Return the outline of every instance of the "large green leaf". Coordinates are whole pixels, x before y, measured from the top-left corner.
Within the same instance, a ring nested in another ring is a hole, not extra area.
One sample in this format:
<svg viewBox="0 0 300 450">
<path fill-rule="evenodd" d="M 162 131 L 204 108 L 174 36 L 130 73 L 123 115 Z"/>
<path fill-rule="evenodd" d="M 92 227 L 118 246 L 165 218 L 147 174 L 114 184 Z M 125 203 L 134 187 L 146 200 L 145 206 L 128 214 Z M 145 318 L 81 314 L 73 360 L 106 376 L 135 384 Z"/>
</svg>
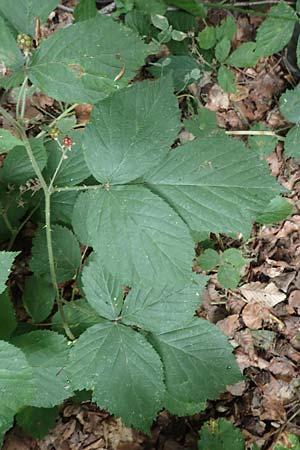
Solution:
<svg viewBox="0 0 300 450">
<path fill-rule="evenodd" d="M 11 25 L 20 33 L 25 33 L 34 36 L 35 28 L 35 18 L 38 17 L 43 24 L 52 10 L 55 9 L 59 2 L 58 0 L 14 0 L 13 2 L 9 2 L 6 0 L 0 0 L 0 14 L 4 16 Z"/>
<path fill-rule="evenodd" d="M 174 150 L 170 154 L 158 168 L 144 177 L 148 185 L 155 193 L 159 194 L 172 205 L 193 230 L 198 231 L 223 232 L 242 232 L 247 233 L 253 220 L 258 212 L 263 211 L 265 207 L 280 189 L 275 179 L 270 176 L 267 164 L 259 159 L 255 152 L 251 152 L 239 141 L 222 136 L 203 137 Z"/>
<path fill-rule="evenodd" d="M 73 15 L 76 22 L 80 21 L 87 20 L 94 18 L 98 13 L 95 0 L 80 0 L 76 7 L 75 7 Z"/>
<path fill-rule="evenodd" d="M 157 332 L 166 331 L 172 329 L 176 326 L 190 321 L 194 314 L 196 309 L 200 306 L 201 295 L 208 277 L 199 277 L 199 286 L 195 283 L 185 287 L 176 289 L 168 287 L 158 288 L 153 287 L 146 289 L 132 289 L 127 296 L 125 302 L 122 312 L 122 322 L 131 325 L 136 325 L 150 332 Z"/>
<path fill-rule="evenodd" d="M 241 374 L 238 367 L 232 352 L 232 347 L 228 342 L 226 336 L 222 334 L 216 326 L 203 319 L 194 318 L 188 323 L 178 325 L 171 330 L 159 332 L 152 335 L 151 340 L 162 359 L 165 370 L 165 380 L 168 392 L 173 397 L 183 402 L 192 402 L 197 403 L 216 398 L 220 392 L 225 390 L 227 385 L 233 384 L 241 379 Z"/>
<path fill-rule="evenodd" d="M 35 397 L 35 389 L 33 376 L 33 372 L 28 363 L 23 352 L 14 346 L 4 341 L 0 341 L 0 390 L 1 394 L 0 411 L 0 446 L 1 444 L 4 433 L 9 429 L 13 422 L 13 417 L 19 408 L 29 403 Z"/>
<path fill-rule="evenodd" d="M 121 286 L 118 282 L 116 278 L 111 275 L 103 266 L 100 256 L 99 258 L 94 258 L 84 267 L 82 275 L 83 288 L 86 295 L 86 299 L 95 311 L 101 316 L 110 320 L 114 320 L 118 318 L 123 304 L 123 291 Z"/>
<path fill-rule="evenodd" d="M 269 15 L 258 29 L 256 39 L 256 50 L 255 52 L 257 56 L 269 56 L 283 49 L 289 42 L 292 36 L 296 20 L 295 12 L 293 8 L 283 1 L 269 9 Z"/>
<path fill-rule="evenodd" d="M 53 226 L 51 231 L 52 235 L 52 244 L 54 256 L 54 265 L 58 282 L 66 281 L 72 278 L 76 273 L 76 271 L 80 264 L 81 258 L 80 250 L 78 241 L 70 230 L 58 225 Z M 46 230 L 43 228 L 38 231 L 33 239 L 32 256 L 30 263 L 30 269 L 37 275 L 41 276 L 47 281 L 51 281 L 48 255 L 46 235 Z"/>
<path fill-rule="evenodd" d="M 8 154 L 5 159 L 3 168 L 0 172 L 0 176 L 8 183 L 21 185 L 31 178 L 36 178 L 36 175 L 30 160 L 27 153 L 26 148 L 18 145 L 11 150 Z M 44 147 L 42 139 L 31 138 L 30 141 L 33 153 L 40 170 L 43 170 L 46 164 L 47 160 L 47 156 L 46 151 Z"/>
<path fill-rule="evenodd" d="M 23 66 L 24 60 L 21 52 L 16 43 L 16 39 L 11 33 L 9 28 L 1 16 L 0 17 L 0 38 L 1 42 L 0 51 L 0 60 L 1 72 L 0 79 L 6 75 L 6 69 L 16 71 Z M 4 2 L 1 0 L 0 5 Z M 8 2 L 5 3 L 9 6 Z M 3 75 L 2 70 L 4 73 Z"/>
<path fill-rule="evenodd" d="M 11 252 L 1 251 L 0 254 L 0 294 L 6 289 L 6 285 L 5 284 L 7 280 L 11 270 L 11 266 L 12 266 L 14 260 L 19 253 L 20 252 Z"/>
<path fill-rule="evenodd" d="M 81 194 L 78 201 L 85 203 L 85 220 L 90 242 L 101 257 L 108 271 L 113 275 L 117 275 L 122 283 L 132 285 L 141 282 L 149 284 L 157 283 L 179 285 L 191 279 L 191 264 L 194 254 L 194 245 L 185 224 L 169 205 L 149 190 L 142 186 L 128 185 L 130 186 L 114 186 L 109 190 L 103 189 L 92 192 Z M 77 217 L 74 213 L 73 222 L 77 231 L 83 228 L 82 217 L 79 218 L 79 224 L 77 224 Z"/>
<path fill-rule="evenodd" d="M 5 153 L 12 149 L 14 147 L 18 145 L 22 145 L 22 141 L 17 138 L 8 131 L 2 128 L 0 130 L 0 154 Z"/>
<path fill-rule="evenodd" d="M 52 284 L 36 276 L 32 276 L 26 280 L 25 286 L 22 299 L 26 310 L 30 315 L 35 323 L 41 322 L 47 318 L 51 312 L 54 304 L 55 296 L 55 292 Z"/>
<path fill-rule="evenodd" d="M 80 336 L 70 353 L 70 362 L 68 372 L 74 389 L 93 389 L 93 400 L 99 406 L 120 417 L 125 424 L 148 432 L 151 424 L 161 406 L 164 394 L 163 373 L 162 365 L 158 355 L 142 335 L 126 327 L 111 322 L 107 322 L 92 327 Z"/>
<path fill-rule="evenodd" d="M 1 320 L 0 329 L 0 339 L 7 340 L 11 335 L 17 326 L 17 323 L 13 306 L 10 298 L 7 291 L 3 292 L 5 293 L 0 294 L 0 316 Z"/>
<path fill-rule="evenodd" d="M 38 330 L 14 338 L 13 343 L 23 351 L 29 363 L 33 370 L 34 376 L 33 376 L 37 392 L 36 397 L 26 403 L 31 406 L 48 408 L 60 404 L 63 400 L 72 395 L 72 393 L 65 369 L 68 360 L 69 350 L 67 341 L 63 336 L 52 331 L 44 330 Z"/>
<path fill-rule="evenodd" d="M 56 99 L 70 102 L 95 103 L 111 94 L 115 90 L 126 85 L 135 75 L 138 70 L 144 63 L 144 59 L 151 51 L 151 47 L 147 46 L 135 33 L 119 24 L 115 23 L 112 19 L 99 14 L 96 18 L 76 23 L 54 33 L 42 43 L 38 50 L 34 54 L 29 69 L 30 80 L 46 93 Z M 114 80 L 125 66 L 125 73 L 118 81 Z"/>
<path fill-rule="evenodd" d="M 172 78 L 168 77 L 154 82 L 147 81 L 140 83 L 136 83 L 133 87 L 119 92 L 101 102 L 94 108 L 91 119 L 91 123 L 87 126 L 83 143 L 85 159 L 94 177 L 100 182 L 114 184 L 122 184 L 134 180 L 139 177 L 161 160 L 173 143 L 180 129 L 180 114 L 176 98 L 173 94 Z"/>
<path fill-rule="evenodd" d="M 82 132 L 78 131 L 72 131 L 67 134 L 73 140 L 73 144 L 69 150 L 67 150 L 65 156 L 55 177 L 54 186 L 72 186 L 78 184 L 90 176 L 91 173 L 86 164 L 84 159 L 82 147 Z M 45 173 L 48 178 L 52 178 L 62 158 L 62 151 L 59 145 L 54 141 L 50 141 L 45 145 L 48 153 L 48 161 Z"/>
</svg>

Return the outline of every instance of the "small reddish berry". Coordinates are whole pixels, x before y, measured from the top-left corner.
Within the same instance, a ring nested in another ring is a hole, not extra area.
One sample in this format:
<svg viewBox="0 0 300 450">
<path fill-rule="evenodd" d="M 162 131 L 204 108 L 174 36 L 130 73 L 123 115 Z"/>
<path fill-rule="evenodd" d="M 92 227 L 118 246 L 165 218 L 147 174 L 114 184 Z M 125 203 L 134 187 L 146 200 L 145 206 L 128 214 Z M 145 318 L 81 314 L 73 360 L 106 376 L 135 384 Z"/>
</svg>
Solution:
<svg viewBox="0 0 300 450">
<path fill-rule="evenodd" d="M 62 140 L 62 145 L 66 147 L 71 147 L 73 144 L 73 142 L 71 138 L 67 136 L 65 136 Z"/>
</svg>

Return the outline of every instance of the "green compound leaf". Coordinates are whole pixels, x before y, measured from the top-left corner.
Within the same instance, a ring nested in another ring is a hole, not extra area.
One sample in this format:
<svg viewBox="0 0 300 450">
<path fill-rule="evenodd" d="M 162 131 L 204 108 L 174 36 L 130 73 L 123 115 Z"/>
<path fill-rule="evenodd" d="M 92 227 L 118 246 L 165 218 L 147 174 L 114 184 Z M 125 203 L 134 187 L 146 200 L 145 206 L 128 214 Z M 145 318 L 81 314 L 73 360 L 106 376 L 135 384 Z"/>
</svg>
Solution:
<svg viewBox="0 0 300 450">
<path fill-rule="evenodd" d="M 0 128 L 0 154 L 8 152 L 10 150 L 14 147 L 18 145 L 23 145 L 22 141 L 17 138 L 14 136 L 8 131 L 2 128 Z M 0 21 L 0 25 L 1 27 L 1 23 Z"/>
<path fill-rule="evenodd" d="M 42 439 L 55 425 L 56 419 L 59 413 L 58 407 L 46 408 L 26 407 L 19 412 L 16 417 L 16 421 L 19 426 L 27 433 L 32 436 L 36 439 Z"/>
<path fill-rule="evenodd" d="M 221 256 L 221 259 L 226 262 L 240 269 L 245 266 L 246 262 L 242 255 L 241 251 L 235 248 L 229 248 L 224 251 Z"/>
<path fill-rule="evenodd" d="M 3 293 L 6 288 L 6 282 L 8 279 L 11 270 L 11 266 L 12 266 L 14 260 L 19 253 L 20 252 L 12 252 L 0 251 L 0 294 Z"/>
<path fill-rule="evenodd" d="M 281 2 L 269 9 L 269 17 L 262 23 L 258 29 L 256 39 L 256 52 L 257 56 L 269 56 L 283 49 L 289 42 L 292 36 L 296 20 L 297 20 L 294 9 L 285 2 Z M 270 17 L 272 16 L 278 16 L 276 17 Z"/>
<path fill-rule="evenodd" d="M 51 312 L 54 304 L 55 296 L 55 292 L 52 284 L 42 279 L 35 276 L 32 276 L 26 280 L 23 296 L 22 300 L 25 308 L 32 318 L 34 322 L 38 323 L 41 322 L 47 318 Z"/>
<path fill-rule="evenodd" d="M 204 424 L 200 431 L 200 439 L 198 445 L 199 450 L 245 450 L 245 442 L 242 434 L 239 428 L 237 428 L 230 422 L 224 419 L 220 419 L 216 421 L 213 420 Z"/>
<path fill-rule="evenodd" d="M 87 126 L 83 143 L 85 160 L 91 172 L 99 182 L 114 184 L 122 184 L 134 180 L 156 165 L 166 154 L 180 130 L 180 115 L 176 98 L 173 94 L 173 88 L 171 77 L 167 77 L 154 82 L 147 81 L 140 83 L 136 83 L 133 87 L 119 92 L 95 106 L 92 114 L 91 123 Z"/>
<path fill-rule="evenodd" d="M 224 66 L 221 66 L 218 71 L 218 83 L 222 89 L 226 92 L 231 93 L 235 93 L 236 91 L 236 87 L 234 83 L 235 81 L 235 76 L 231 70 Z"/>
<path fill-rule="evenodd" d="M 87 20 L 94 18 L 98 13 L 95 0 L 80 0 L 76 7 L 75 7 L 73 15 L 76 22 Z"/>
<path fill-rule="evenodd" d="M 83 288 L 87 301 L 98 314 L 106 319 L 113 320 L 117 319 L 120 313 L 123 303 L 123 292 L 122 287 L 118 282 L 103 266 L 100 257 L 97 258 L 92 258 L 83 270 L 82 277 Z"/>
<path fill-rule="evenodd" d="M 293 157 L 291 158 L 299 159 L 300 157 L 300 124 L 297 124 L 289 130 L 285 138 L 284 147 L 284 153 L 286 158 Z"/>
<path fill-rule="evenodd" d="M 247 234 L 252 220 L 256 217 L 258 212 L 263 212 L 267 204 L 280 190 L 280 186 L 270 174 L 266 163 L 258 158 L 256 153 L 250 152 L 242 143 L 224 136 L 213 136 L 208 138 L 200 138 L 174 150 L 170 154 L 160 166 L 145 177 L 146 182 L 153 191 L 160 195 L 172 205 L 186 222 L 192 230 L 198 231 L 223 232 L 229 233 L 240 232 Z"/>
<path fill-rule="evenodd" d="M 289 121 L 293 123 L 300 123 L 300 86 L 298 86 L 293 90 L 288 90 L 281 96 L 279 101 L 281 114 Z"/>
<path fill-rule="evenodd" d="M 219 268 L 217 277 L 218 281 L 224 288 L 229 289 L 234 289 L 237 287 L 240 280 L 240 269 L 237 268 L 229 264 L 221 264 Z"/>
<path fill-rule="evenodd" d="M 21 185 L 31 178 L 36 178 L 36 175 L 29 158 L 25 147 L 18 145 L 11 150 L 8 154 L 5 159 L 3 168 L 0 172 L 1 177 L 8 183 Z M 31 138 L 33 139 L 29 139 L 35 159 L 41 171 L 43 170 L 46 164 L 47 160 L 47 155 L 42 139 Z"/>
<path fill-rule="evenodd" d="M 216 40 L 216 34 L 215 27 L 211 26 L 206 26 L 203 30 L 199 32 L 198 36 L 198 40 L 200 48 L 207 50 L 215 46 Z"/>
<path fill-rule="evenodd" d="M 250 67 L 254 67 L 258 61 L 259 57 L 256 52 L 256 42 L 245 42 L 238 47 L 235 51 L 233 51 L 226 61 L 226 64 L 238 68 Z"/>
<path fill-rule="evenodd" d="M 60 222 L 64 224 L 71 224 L 74 206 L 76 200 L 78 196 L 78 192 L 74 191 L 67 191 L 65 192 L 55 192 L 51 197 L 51 221 L 54 223 Z M 41 213 L 43 214 L 44 210 L 42 208 Z"/>
<path fill-rule="evenodd" d="M 48 16 L 53 9 L 55 9 L 59 2 L 58 0 L 14 0 L 11 4 L 5 0 L 0 0 L 0 14 L 4 16 L 11 25 L 15 28 L 18 33 L 25 33 L 34 36 L 35 28 L 35 19 L 37 16 L 42 24 L 46 21 Z"/>
<path fill-rule="evenodd" d="M 53 33 L 49 38 L 45 40 L 34 54 L 29 69 L 29 79 L 44 92 L 56 99 L 68 102 L 95 103 L 109 95 L 120 87 L 126 86 L 143 64 L 146 56 L 152 51 L 150 46 L 145 45 L 139 37 L 132 31 L 116 23 L 110 18 L 99 15 L 96 18 L 79 22 Z M 125 65 L 126 69 L 123 75 L 118 81 L 114 81 Z"/>
<path fill-rule="evenodd" d="M 107 270 L 125 284 L 133 285 L 137 283 L 154 284 L 159 283 L 177 285 L 188 282 L 191 278 L 191 264 L 194 254 L 194 245 L 186 225 L 167 203 L 146 188 L 140 185 L 131 185 L 127 186 L 114 186 L 109 190 L 103 189 L 92 192 L 81 194 L 78 200 L 81 204 L 85 204 L 85 220 L 89 241 L 102 258 Z M 73 214 L 73 222 L 75 230 L 84 228 L 81 216 L 77 221 L 77 214 Z"/>
<path fill-rule="evenodd" d="M 208 399 L 216 398 L 220 392 L 225 390 L 227 385 L 233 384 L 242 379 L 241 374 L 236 362 L 235 358 L 232 353 L 232 347 L 228 342 L 226 336 L 221 333 L 218 328 L 204 319 L 194 318 L 187 324 L 179 325 L 172 330 L 160 332 L 152 335 L 151 340 L 155 348 L 161 356 L 165 370 L 165 380 L 168 393 L 178 401 L 194 403 L 204 402 Z"/>
<path fill-rule="evenodd" d="M 226 37 L 225 37 L 216 45 L 215 50 L 215 55 L 217 60 L 221 63 L 223 63 L 229 54 L 231 46 L 230 40 Z"/>
<path fill-rule="evenodd" d="M 65 368 L 68 360 L 69 350 L 67 341 L 63 336 L 52 331 L 44 330 L 38 330 L 17 337 L 13 339 L 13 343 L 23 351 L 27 360 L 32 368 L 34 374 L 33 378 L 36 387 L 37 393 L 35 398 L 27 402 L 27 405 L 31 406 L 49 408 L 59 404 L 64 400 L 72 395 L 69 382 L 67 378 Z"/>
<path fill-rule="evenodd" d="M 99 323 L 103 323 L 104 321 L 90 306 L 85 299 L 80 299 L 73 302 L 69 302 L 63 307 L 66 320 L 74 336 L 77 337 L 81 335 L 86 329 L 94 325 Z M 64 328 L 62 323 L 61 314 L 57 311 L 52 318 L 52 329 L 60 333 L 64 334 Z"/>
<path fill-rule="evenodd" d="M 220 262 L 220 258 L 219 253 L 212 249 L 206 249 L 200 256 L 198 260 L 198 265 L 203 269 L 206 271 L 209 271 L 216 267 Z"/>
<path fill-rule="evenodd" d="M 122 312 L 122 322 L 128 325 L 136 325 L 150 332 L 154 332 L 166 331 L 173 328 L 177 325 L 190 321 L 200 304 L 201 296 L 208 278 L 203 276 L 199 279 L 200 285 L 190 285 L 183 288 L 174 289 L 169 287 L 142 289 L 132 289 L 127 296 L 124 305 Z"/>
<path fill-rule="evenodd" d="M 58 225 L 54 225 L 52 228 L 52 242 L 54 257 L 54 263 L 58 282 L 61 282 L 69 280 L 73 278 L 80 264 L 81 258 L 79 244 L 72 232 L 68 229 Z M 30 263 L 30 269 L 37 275 L 44 278 L 47 281 L 51 282 L 46 235 L 46 230 L 43 228 L 38 231 L 33 239 L 32 256 Z"/>
<path fill-rule="evenodd" d="M 17 326 L 17 321 L 15 315 L 14 309 L 10 298 L 7 291 L 3 292 L 5 293 L 0 294 L 0 315 L 1 319 L 0 334 L 0 339 L 7 340 L 13 333 Z"/>
<path fill-rule="evenodd" d="M 14 346 L 4 341 L 0 341 L 0 390 L 1 394 L 0 413 L 0 446 L 5 432 L 12 426 L 14 414 L 16 413 L 18 409 L 27 404 L 30 403 L 35 396 L 35 386 L 33 372 L 27 361 L 23 352 Z"/>
<path fill-rule="evenodd" d="M 84 158 L 82 146 L 82 132 L 78 131 L 70 131 L 67 136 L 72 139 L 73 143 L 70 149 L 66 153 L 66 157 L 62 162 L 58 171 L 55 177 L 54 186 L 73 186 L 83 181 L 91 175 L 91 173 L 86 164 Z M 62 151 L 57 142 L 53 141 L 49 141 L 46 145 L 48 156 L 48 161 L 46 171 L 46 176 L 50 179 L 52 178 L 61 160 L 62 155 Z"/>
<path fill-rule="evenodd" d="M 162 404 L 164 395 L 163 370 L 161 362 L 156 352 L 141 334 L 121 325 L 108 322 L 91 327 L 79 337 L 70 353 L 70 363 L 68 367 L 73 389 L 93 389 L 93 400 L 100 407 L 121 418 L 127 426 L 132 426 L 145 432 L 149 432 L 151 424 Z"/>
</svg>

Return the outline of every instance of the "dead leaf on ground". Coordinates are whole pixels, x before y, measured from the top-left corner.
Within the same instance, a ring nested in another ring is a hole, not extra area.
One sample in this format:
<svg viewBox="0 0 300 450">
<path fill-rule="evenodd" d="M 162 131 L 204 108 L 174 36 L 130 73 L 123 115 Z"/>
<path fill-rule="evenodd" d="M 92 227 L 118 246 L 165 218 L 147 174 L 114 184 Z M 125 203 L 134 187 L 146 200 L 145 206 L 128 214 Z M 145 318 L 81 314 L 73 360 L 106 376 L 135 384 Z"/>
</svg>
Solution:
<svg viewBox="0 0 300 450">
<path fill-rule="evenodd" d="M 240 291 L 245 298 L 249 302 L 253 302 L 265 304 L 267 306 L 272 308 L 273 307 L 286 299 L 286 295 L 278 289 L 276 285 L 272 282 L 268 284 L 264 283 L 256 282 L 251 282 L 240 287 Z"/>
</svg>

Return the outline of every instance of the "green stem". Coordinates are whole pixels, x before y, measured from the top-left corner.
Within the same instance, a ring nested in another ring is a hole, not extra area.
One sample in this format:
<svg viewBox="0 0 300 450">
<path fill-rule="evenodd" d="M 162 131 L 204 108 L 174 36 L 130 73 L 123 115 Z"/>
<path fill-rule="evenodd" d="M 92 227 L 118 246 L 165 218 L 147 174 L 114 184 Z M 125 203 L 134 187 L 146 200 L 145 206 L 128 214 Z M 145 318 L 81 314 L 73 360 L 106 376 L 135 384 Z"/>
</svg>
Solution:
<svg viewBox="0 0 300 450">
<path fill-rule="evenodd" d="M 22 121 L 24 117 L 25 112 L 26 98 L 26 94 L 28 77 L 25 77 L 25 78 L 20 88 L 17 100 L 16 109 L 16 116 L 18 121 Z"/>
<path fill-rule="evenodd" d="M 74 104 L 72 105 L 64 111 L 50 123 L 48 127 L 51 128 L 56 125 L 56 123 L 60 121 L 63 118 L 67 116 L 71 112 L 78 106 L 78 104 Z M 36 137 L 38 138 L 43 136 L 48 132 L 46 131 L 41 131 Z"/>
<path fill-rule="evenodd" d="M 48 190 L 49 190 L 50 194 L 53 190 L 53 185 L 56 178 L 58 174 L 62 164 L 65 158 L 66 152 L 67 150 L 62 146 L 58 140 L 57 141 L 57 142 L 62 151 L 62 155 L 59 162 L 51 179 Z"/>
<path fill-rule="evenodd" d="M 40 203 L 38 203 L 30 212 L 28 215 L 20 225 L 17 229 L 13 229 L 12 236 L 8 245 L 7 249 L 8 251 L 11 250 L 14 244 L 16 238 L 22 229 L 25 225 L 30 219 L 35 212 L 36 212 L 40 205 Z"/>
<path fill-rule="evenodd" d="M 49 264 L 51 280 L 55 290 L 56 294 L 56 298 L 58 309 L 60 313 L 63 326 L 65 331 L 68 338 L 73 341 L 75 338 L 71 330 L 70 329 L 66 319 L 64 310 L 63 305 L 62 298 L 59 292 L 58 286 L 55 269 L 53 249 L 52 241 L 51 226 L 51 194 L 47 191 L 45 194 L 45 221 L 46 233 L 47 247 L 49 260 Z"/>
<path fill-rule="evenodd" d="M 102 184 L 98 184 L 100 185 L 95 185 L 85 186 L 87 185 L 80 186 L 62 187 L 57 187 L 53 188 L 52 192 L 58 192 L 75 191 L 79 191 L 92 190 L 101 189 L 105 186 Z"/>
<path fill-rule="evenodd" d="M 51 280 L 56 293 L 56 300 L 61 317 L 63 326 L 67 336 L 70 340 L 74 340 L 75 338 L 68 325 L 64 312 L 62 299 L 59 292 L 55 268 L 53 249 L 52 241 L 51 226 L 51 194 L 33 153 L 30 142 L 23 127 L 16 121 L 0 106 L 0 113 L 2 113 L 4 117 L 9 115 L 9 121 L 20 134 L 22 140 L 33 168 L 44 192 L 45 202 L 45 218 L 46 238 L 50 272 Z"/>
</svg>

